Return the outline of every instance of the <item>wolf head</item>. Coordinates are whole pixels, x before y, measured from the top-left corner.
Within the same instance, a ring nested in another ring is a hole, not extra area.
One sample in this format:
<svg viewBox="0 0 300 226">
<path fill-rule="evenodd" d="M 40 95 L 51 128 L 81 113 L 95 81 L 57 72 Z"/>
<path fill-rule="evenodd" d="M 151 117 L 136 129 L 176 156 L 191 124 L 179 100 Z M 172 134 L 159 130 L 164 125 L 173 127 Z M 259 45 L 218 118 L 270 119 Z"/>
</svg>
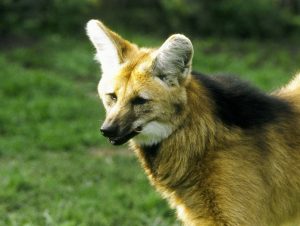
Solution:
<svg viewBox="0 0 300 226">
<path fill-rule="evenodd" d="M 119 145 L 124 143 L 131 139 L 141 144 L 155 144 L 168 137 L 177 127 L 183 119 L 184 111 L 187 100 L 185 88 L 190 78 L 191 65 L 193 54 L 193 47 L 191 41 L 183 35 L 177 34 L 170 36 L 158 49 L 140 48 L 121 37 L 109 29 L 102 22 L 95 20 L 90 20 L 87 24 L 87 33 L 96 50 L 96 60 L 101 64 L 102 74 L 98 87 L 98 91 L 106 110 L 106 118 L 101 127 L 101 131 L 110 141 L 113 145 Z"/>
</svg>

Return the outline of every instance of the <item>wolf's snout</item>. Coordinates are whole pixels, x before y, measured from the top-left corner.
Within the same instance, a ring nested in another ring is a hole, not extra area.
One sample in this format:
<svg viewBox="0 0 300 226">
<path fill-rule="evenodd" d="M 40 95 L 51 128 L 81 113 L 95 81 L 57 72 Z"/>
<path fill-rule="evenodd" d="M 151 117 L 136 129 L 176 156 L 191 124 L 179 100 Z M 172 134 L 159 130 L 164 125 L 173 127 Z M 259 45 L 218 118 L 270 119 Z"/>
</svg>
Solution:
<svg viewBox="0 0 300 226">
<path fill-rule="evenodd" d="M 103 135 L 104 136 L 108 138 L 111 144 L 112 143 L 114 145 L 120 145 L 125 143 L 129 140 L 141 132 L 139 131 L 130 129 L 130 127 L 124 127 L 122 128 L 119 124 L 115 123 L 112 123 L 108 122 L 107 124 L 105 121 L 100 130 Z"/>
<path fill-rule="evenodd" d="M 100 129 L 100 130 L 103 135 L 103 136 L 111 138 L 113 137 L 117 137 L 118 135 L 119 128 L 118 125 L 114 124 L 110 124 L 108 125 L 104 124 Z"/>
</svg>

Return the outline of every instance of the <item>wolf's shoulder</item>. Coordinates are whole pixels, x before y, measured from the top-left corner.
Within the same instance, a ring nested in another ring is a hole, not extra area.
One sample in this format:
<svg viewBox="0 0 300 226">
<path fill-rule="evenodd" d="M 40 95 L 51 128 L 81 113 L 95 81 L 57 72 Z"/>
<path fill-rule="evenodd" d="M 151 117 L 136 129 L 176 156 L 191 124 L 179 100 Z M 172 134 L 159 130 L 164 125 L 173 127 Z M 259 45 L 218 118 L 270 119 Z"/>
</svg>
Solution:
<svg viewBox="0 0 300 226">
<path fill-rule="evenodd" d="M 249 83 L 240 79 L 235 76 L 226 75 L 210 76 L 200 73 L 192 72 L 192 76 L 207 90 L 215 107 L 217 116 L 227 125 L 232 126 L 237 126 L 246 129 L 263 126 L 268 123 L 274 123 L 281 118 L 281 117 L 291 113 L 291 109 L 288 103 L 282 99 L 263 92 Z"/>
</svg>

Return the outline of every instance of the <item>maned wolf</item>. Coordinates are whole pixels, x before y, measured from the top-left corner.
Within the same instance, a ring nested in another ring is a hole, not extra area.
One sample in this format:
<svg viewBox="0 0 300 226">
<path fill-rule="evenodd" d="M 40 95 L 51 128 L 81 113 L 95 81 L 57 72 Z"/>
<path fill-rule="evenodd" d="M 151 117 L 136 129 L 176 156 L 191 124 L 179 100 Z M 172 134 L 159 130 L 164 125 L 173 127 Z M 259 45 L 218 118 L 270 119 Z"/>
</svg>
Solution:
<svg viewBox="0 0 300 226">
<path fill-rule="evenodd" d="M 109 139 L 112 144 L 117 145 L 130 141 L 130 145 L 137 155 L 151 182 L 177 212 L 178 217 L 188 226 L 208 225 L 225 226 L 271 226 L 287 224 L 299 225 L 300 207 L 300 76 L 296 76 L 294 80 L 285 87 L 271 94 L 266 94 L 234 78 L 205 76 L 191 72 L 193 49 L 191 41 L 182 34 L 171 35 L 158 49 L 141 48 L 125 40 L 96 20 L 90 20 L 87 25 L 87 33 L 97 51 L 96 59 L 100 62 L 103 74 L 98 87 L 99 94 L 106 109 L 106 118 L 101 128 L 103 135 Z"/>
</svg>

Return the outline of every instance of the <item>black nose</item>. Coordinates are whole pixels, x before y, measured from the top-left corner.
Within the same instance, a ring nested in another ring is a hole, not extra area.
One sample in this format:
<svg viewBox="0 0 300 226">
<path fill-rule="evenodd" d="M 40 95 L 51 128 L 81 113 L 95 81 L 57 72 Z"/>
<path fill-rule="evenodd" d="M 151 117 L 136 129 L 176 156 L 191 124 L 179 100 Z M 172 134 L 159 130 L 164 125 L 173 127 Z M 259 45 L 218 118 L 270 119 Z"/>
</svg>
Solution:
<svg viewBox="0 0 300 226">
<path fill-rule="evenodd" d="M 101 129 L 100 130 L 102 134 L 106 137 L 112 138 L 117 136 L 118 132 L 118 125 L 114 125 L 116 124 L 112 125 L 102 125 Z"/>
</svg>

